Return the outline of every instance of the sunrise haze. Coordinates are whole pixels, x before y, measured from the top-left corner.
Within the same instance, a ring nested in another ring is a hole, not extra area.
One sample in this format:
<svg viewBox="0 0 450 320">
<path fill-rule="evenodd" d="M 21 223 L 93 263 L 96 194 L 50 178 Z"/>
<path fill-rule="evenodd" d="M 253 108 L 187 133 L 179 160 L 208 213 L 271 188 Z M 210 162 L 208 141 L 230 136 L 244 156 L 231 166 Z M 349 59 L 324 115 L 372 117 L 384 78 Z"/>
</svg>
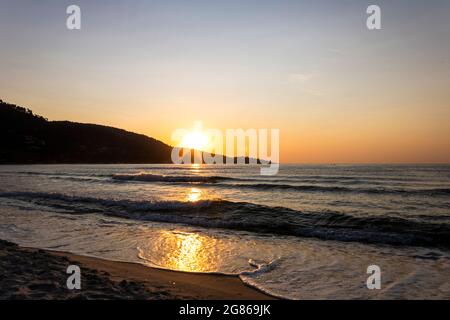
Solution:
<svg viewBox="0 0 450 320">
<path fill-rule="evenodd" d="M 450 25 L 448 21 L 450 1 L 376 1 L 382 10 L 382 30 L 369 31 L 366 27 L 368 1 L 219 1 L 120 1 L 108 2 L 76 1 L 82 12 L 82 30 L 67 31 L 65 10 L 71 1 L 0 1 L 0 99 L 26 107 L 52 120 L 67 120 L 108 125 L 144 134 L 171 144 L 171 133 L 178 128 L 191 128 L 198 119 L 206 128 L 279 129 L 281 162 L 313 163 L 450 163 L 450 59 Z"/>
</svg>

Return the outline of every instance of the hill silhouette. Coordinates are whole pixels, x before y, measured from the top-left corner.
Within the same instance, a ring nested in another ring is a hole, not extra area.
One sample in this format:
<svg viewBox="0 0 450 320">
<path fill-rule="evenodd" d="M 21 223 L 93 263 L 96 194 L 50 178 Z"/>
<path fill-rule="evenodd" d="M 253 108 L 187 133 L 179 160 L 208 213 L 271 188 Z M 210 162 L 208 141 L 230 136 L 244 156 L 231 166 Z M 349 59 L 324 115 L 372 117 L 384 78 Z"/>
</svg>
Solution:
<svg viewBox="0 0 450 320">
<path fill-rule="evenodd" d="M 32 110 L 0 101 L 0 164 L 30 163 L 46 163 L 50 164 L 61 163 L 171 163 L 171 153 L 172 147 L 158 140 L 142 135 L 111 127 L 93 124 L 85 124 L 66 121 L 49 121 L 41 116 L 33 114 Z"/>
<path fill-rule="evenodd" d="M 29 109 L 4 102 L 0 99 L 0 164 L 109 164 L 120 163 L 139 164 L 172 163 L 171 154 L 173 147 L 153 138 L 121 129 L 100 125 L 79 123 L 67 121 L 50 121 L 42 116 L 36 115 Z M 243 157 L 228 158 L 222 155 L 224 162 L 228 160 L 235 163 Z M 191 163 L 194 163 L 194 153 L 191 149 Z M 244 156 L 244 162 L 249 164 L 249 158 Z M 254 160 L 260 164 L 260 159 Z"/>
</svg>

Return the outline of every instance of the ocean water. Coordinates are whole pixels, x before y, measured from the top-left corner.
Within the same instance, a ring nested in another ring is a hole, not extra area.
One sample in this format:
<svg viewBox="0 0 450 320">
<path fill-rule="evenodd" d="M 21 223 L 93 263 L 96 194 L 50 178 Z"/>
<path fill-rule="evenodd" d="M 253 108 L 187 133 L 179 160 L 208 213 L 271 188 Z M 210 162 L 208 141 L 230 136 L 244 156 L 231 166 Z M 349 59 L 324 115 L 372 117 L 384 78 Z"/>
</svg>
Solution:
<svg viewBox="0 0 450 320">
<path fill-rule="evenodd" d="M 247 284 L 274 295 L 292 299 L 450 299 L 450 165 L 282 165 L 277 176 L 260 176 L 258 166 L 110 165 L 35 165 L 29 166 L 0 166 L 0 238 L 26 246 L 69 252 L 116 260 L 140 263 L 153 267 L 189 272 L 236 274 Z M 381 290 L 369 290 L 366 285 L 369 265 L 378 265 L 381 270 Z"/>
</svg>

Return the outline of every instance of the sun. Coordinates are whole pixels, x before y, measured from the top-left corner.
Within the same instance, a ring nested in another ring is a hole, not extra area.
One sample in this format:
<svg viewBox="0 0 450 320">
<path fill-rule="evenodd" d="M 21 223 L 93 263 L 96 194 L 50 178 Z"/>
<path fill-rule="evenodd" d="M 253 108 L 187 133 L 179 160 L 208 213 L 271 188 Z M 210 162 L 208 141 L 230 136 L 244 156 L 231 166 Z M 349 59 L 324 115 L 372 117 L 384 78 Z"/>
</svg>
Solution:
<svg viewBox="0 0 450 320">
<path fill-rule="evenodd" d="M 181 147 L 185 148 L 201 150 L 205 148 L 207 145 L 208 141 L 208 137 L 204 134 L 200 132 L 196 131 L 194 131 L 185 135 L 182 139 L 181 143 Z"/>
</svg>

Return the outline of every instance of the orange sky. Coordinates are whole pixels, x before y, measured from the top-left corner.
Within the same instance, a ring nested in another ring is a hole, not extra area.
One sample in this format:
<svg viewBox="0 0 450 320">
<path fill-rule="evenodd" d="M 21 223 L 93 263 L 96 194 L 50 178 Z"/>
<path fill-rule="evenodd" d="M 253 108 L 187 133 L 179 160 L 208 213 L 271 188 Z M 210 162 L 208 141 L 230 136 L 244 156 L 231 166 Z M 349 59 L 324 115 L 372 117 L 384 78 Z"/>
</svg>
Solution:
<svg viewBox="0 0 450 320">
<path fill-rule="evenodd" d="M 148 135 L 171 144 L 171 133 L 178 128 L 191 128 L 197 119 L 207 128 L 280 129 L 281 161 L 294 163 L 450 163 L 450 43 L 449 2 L 432 2 L 399 1 L 383 3 L 383 30 L 369 31 L 365 26 L 365 8 L 360 1 L 350 1 L 347 6 L 339 6 L 333 1 L 322 0 L 312 3 L 284 0 L 280 2 L 264 2 L 256 6 L 249 2 L 199 2 L 189 6 L 180 1 L 158 2 L 151 7 L 146 3 L 122 5 L 79 0 L 85 18 L 80 31 L 67 31 L 64 22 L 64 5 L 49 1 L 39 1 L 39 20 L 30 8 L 18 2 L 5 8 L 0 3 L 0 42 L 9 44 L 0 51 L 0 99 L 27 107 L 52 120 L 68 120 L 109 125 Z"/>
</svg>

